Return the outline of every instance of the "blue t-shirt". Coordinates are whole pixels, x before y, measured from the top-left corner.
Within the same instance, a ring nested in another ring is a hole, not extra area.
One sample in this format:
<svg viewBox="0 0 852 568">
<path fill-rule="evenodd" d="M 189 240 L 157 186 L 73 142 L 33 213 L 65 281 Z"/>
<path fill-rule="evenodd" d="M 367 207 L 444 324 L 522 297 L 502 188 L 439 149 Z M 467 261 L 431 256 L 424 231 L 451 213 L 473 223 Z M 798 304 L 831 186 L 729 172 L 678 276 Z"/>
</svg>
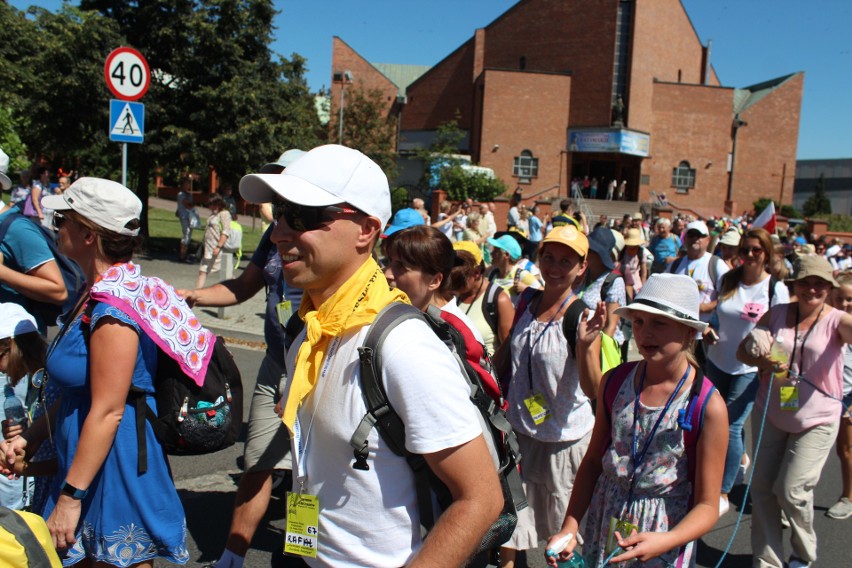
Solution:
<svg viewBox="0 0 852 568">
<path fill-rule="evenodd" d="M 681 239 L 672 233 L 668 238 L 663 239 L 658 236 L 654 236 L 651 241 L 650 247 L 655 259 L 655 263 L 665 263 L 666 258 L 676 256 L 681 247 Z"/>
<path fill-rule="evenodd" d="M 252 257 L 250 262 L 260 268 L 263 272 L 267 290 L 266 315 L 264 325 L 264 335 L 267 346 L 267 352 L 274 361 L 284 367 L 285 333 L 283 326 L 286 322 L 278 322 L 277 305 L 285 298 L 291 301 L 292 310 L 295 314 L 299 309 L 302 296 L 302 290 L 287 285 L 282 276 L 281 261 L 276 248 L 270 237 L 276 225 L 272 223 L 267 229 Z"/>
<path fill-rule="evenodd" d="M 55 260 L 41 230 L 30 221 L 22 218 L 12 222 L 0 245 L 4 265 L 18 272 L 27 273 L 47 262 Z M 3 283 L 0 286 L 0 302 L 8 302 L 15 303 L 27 308 L 29 300 L 22 294 Z M 0 214 L 0 224 L 9 216 L 21 212 L 17 207 L 12 207 Z M 37 325 L 43 334 L 45 330 L 45 324 L 36 317 Z"/>
<path fill-rule="evenodd" d="M 539 242 L 543 239 L 542 232 L 542 221 L 535 216 L 531 215 L 528 220 L 529 228 L 529 240 L 535 242 Z"/>
</svg>

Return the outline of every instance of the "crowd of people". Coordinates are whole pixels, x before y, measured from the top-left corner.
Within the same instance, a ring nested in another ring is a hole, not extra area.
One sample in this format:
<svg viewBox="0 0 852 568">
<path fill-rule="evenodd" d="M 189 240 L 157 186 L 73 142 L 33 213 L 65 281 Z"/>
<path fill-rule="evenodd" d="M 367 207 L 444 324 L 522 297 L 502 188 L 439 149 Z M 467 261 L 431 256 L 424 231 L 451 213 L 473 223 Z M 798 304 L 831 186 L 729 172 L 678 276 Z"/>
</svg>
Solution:
<svg viewBox="0 0 852 568">
<path fill-rule="evenodd" d="M 810 566 L 817 560 L 812 491 L 835 443 L 842 467 L 843 485 L 828 517 L 852 518 L 852 281 L 848 245 L 755 227 L 750 218 L 647 218 L 640 210 L 619 220 L 587 220 L 566 198 L 549 215 L 514 193 L 503 230 L 491 203 L 443 202 L 434 220 L 420 198 L 392 215 L 388 180 L 376 164 L 357 150 L 330 144 L 305 152 L 292 149 L 239 182 L 240 196 L 267 211 L 270 223 L 245 269 L 234 278 L 205 287 L 205 275 L 215 269 L 231 231 L 231 203 L 212 198 L 196 288 L 175 290 L 134 263 L 142 205 L 132 191 L 110 180 L 84 177 L 49 187 L 49 174 L 29 190 L 36 214 L 13 202 L 0 208 L 0 221 L 14 219 L 0 244 L 0 371 L 7 382 L 0 460 L 0 506 L 32 511 L 47 521 L 48 551 L 67 565 L 151 566 L 156 557 L 180 564 L 189 561 L 183 508 L 171 479 L 166 452 L 136 403 L 140 396 L 154 412 L 158 355 L 170 356 L 200 382 L 214 342 L 190 311 L 195 306 L 232 306 L 266 290 L 265 355 L 254 384 L 243 463 L 228 535 L 213 568 L 241 568 L 279 477 L 290 486 L 284 554 L 274 554 L 274 566 L 462 566 L 477 553 L 481 538 L 505 508 L 505 496 L 464 371 L 471 368 L 517 436 L 526 506 L 518 511 L 514 532 L 498 551 L 501 566 L 515 566 L 519 553 L 546 544 L 550 566 L 578 554 L 594 567 L 610 561 L 650 567 L 694 564 L 697 542 L 731 506 L 728 495 L 753 467 L 753 563 L 759 567 Z M 359 374 L 363 343 L 376 316 L 395 303 L 407 303 L 445 323 L 462 338 L 462 352 L 455 353 L 421 320 L 413 317 L 386 331 L 381 348 L 381 380 L 391 413 L 403 423 L 406 455 L 400 455 L 372 425 L 386 418 L 369 414 Z M 444 483 L 453 500 L 423 538 L 415 478 L 424 468 Z M 48 347 L 40 305 L 62 303 L 77 298 Z M 194 204 L 186 188 L 178 196 L 176 213 L 184 229 L 179 256 L 188 259 Z M 70 290 L 61 276 L 56 253 L 76 261 L 86 282 Z M 366 457 L 353 463 L 351 439 L 366 425 Z M 761 448 L 746 448 L 744 430 L 750 415 L 755 440 L 762 433 Z M 40 228 L 47 210 L 58 250 L 51 247 Z M 790 524 L 792 556 L 785 559 L 781 522 Z M 2 158 L 0 151 L 0 186 L 16 195 Z M 23 420 L 12 413 L 17 400 L 27 411 Z M 617 184 L 606 192 L 620 198 Z"/>
</svg>

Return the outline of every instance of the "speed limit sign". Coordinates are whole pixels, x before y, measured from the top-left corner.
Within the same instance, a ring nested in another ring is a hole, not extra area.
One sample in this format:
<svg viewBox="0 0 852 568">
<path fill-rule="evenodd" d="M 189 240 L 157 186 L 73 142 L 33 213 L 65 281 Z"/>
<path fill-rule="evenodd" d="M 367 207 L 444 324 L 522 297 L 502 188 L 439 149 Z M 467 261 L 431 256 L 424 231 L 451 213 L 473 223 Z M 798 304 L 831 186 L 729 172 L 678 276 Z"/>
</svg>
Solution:
<svg viewBox="0 0 852 568">
<path fill-rule="evenodd" d="M 129 101 L 135 101 L 141 98 L 148 90 L 150 83 L 150 71 L 147 61 L 139 51 L 129 47 L 119 47 L 111 52 L 106 60 L 104 72 L 107 85 L 116 98 Z"/>
</svg>

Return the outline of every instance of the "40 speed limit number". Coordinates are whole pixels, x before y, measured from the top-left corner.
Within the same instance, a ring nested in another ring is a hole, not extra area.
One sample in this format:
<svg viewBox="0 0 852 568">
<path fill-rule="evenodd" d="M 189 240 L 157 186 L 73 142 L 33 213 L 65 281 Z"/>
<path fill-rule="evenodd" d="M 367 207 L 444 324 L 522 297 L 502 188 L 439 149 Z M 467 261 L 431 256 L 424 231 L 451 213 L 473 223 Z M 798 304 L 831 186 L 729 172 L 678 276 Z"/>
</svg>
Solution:
<svg viewBox="0 0 852 568">
<path fill-rule="evenodd" d="M 138 51 L 129 47 L 119 47 L 111 52 L 106 60 L 104 72 L 107 85 L 116 98 L 129 101 L 135 101 L 141 98 L 148 90 L 150 83 L 150 71 L 146 58 Z"/>
</svg>

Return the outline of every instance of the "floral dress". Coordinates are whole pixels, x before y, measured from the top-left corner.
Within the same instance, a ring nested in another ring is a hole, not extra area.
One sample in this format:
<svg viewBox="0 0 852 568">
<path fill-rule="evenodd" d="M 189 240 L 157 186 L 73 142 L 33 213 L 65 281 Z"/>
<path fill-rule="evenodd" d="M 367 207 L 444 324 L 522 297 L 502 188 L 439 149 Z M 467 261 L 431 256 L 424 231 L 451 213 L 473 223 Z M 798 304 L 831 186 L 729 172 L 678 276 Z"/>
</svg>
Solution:
<svg viewBox="0 0 852 568">
<path fill-rule="evenodd" d="M 684 518 L 689 511 L 692 488 L 688 476 L 688 466 L 683 433 L 677 423 L 678 410 L 687 408 L 690 391 L 689 384 L 685 386 L 669 408 L 658 429 L 636 474 L 633 502 L 629 511 L 625 511 L 633 468 L 632 452 L 634 416 L 634 381 L 637 365 L 624 381 L 613 402 L 611 419 L 612 441 L 602 456 L 603 473 L 597 481 L 586 519 L 584 558 L 593 566 L 601 565 L 607 556 L 605 550 L 612 518 L 621 519 L 638 526 L 639 532 L 664 532 L 670 530 Z M 640 566 L 652 568 L 693 566 L 695 542 L 691 542 L 682 548 L 673 550 L 647 562 L 632 561 L 619 566 Z M 662 412 L 664 407 L 648 407 L 640 402 L 639 411 L 637 446 L 640 453 L 648 435 Z"/>
</svg>

